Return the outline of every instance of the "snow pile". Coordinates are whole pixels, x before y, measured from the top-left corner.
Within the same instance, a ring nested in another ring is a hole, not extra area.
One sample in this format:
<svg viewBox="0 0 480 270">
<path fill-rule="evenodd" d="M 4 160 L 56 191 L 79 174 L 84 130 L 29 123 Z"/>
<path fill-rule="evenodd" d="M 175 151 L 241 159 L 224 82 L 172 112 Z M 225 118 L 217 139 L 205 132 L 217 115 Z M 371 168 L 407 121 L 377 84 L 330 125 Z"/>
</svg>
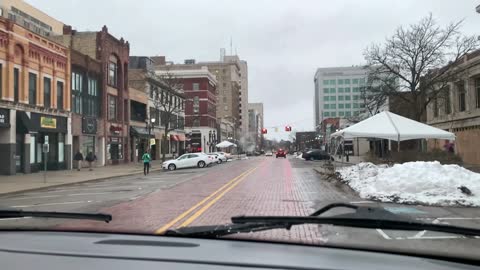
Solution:
<svg viewBox="0 0 480 270">
<path fill-rule="evenodd" d="M 302 157 L 303 153 L 301 152 L 300 152 L 296 154 L 295 158 L 302 159 L 304 159 Z"/>
<path fill-rule="evenodd" d="M 436 161 L 432 162 L 409 162 L 402 164 L 395 164 L 392 168 L 385 165 L 375 165 L 371 163 L 362 163 L 353 166 L 342 168 L 337 170 L 344 182 L 357 191 L 362 198 L 374 199 L 386 202 L 409 203 L 417 203 L 431 205 L 453 205 L 480 206 L 480 174 L 475 173 L 457 165 L 443 165 Z M 468 195 L 459 190 L 462 186 L 466 187 L 471 191 L 472 195 Z"/>
</svg>

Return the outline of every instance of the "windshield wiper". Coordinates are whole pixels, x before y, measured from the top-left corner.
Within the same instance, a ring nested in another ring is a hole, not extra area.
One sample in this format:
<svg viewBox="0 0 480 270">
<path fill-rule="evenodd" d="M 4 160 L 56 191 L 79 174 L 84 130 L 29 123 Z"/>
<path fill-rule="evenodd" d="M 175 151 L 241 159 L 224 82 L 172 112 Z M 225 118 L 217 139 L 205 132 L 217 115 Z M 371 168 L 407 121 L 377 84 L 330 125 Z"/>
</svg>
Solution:
<svg viewBox="0 0 480 270">
<path fill-rule="evenodd" d="M 107 223 L 112 220 L 112 216 L 108 214 L 96 213 L 84 213 L 62 212 L 40 211 L 26 211 L 14 209 L 2 209 L 0 212 L 0 219 L 2 219 L 28 217 L 54 218 L 65 219 L 83 219 L 103 221 Z"/>
<path fill-rule="evenodd" d="M 326 206 L 313 213 L 309 216 L 240 216 L 232 217 L 232 224 L 209 226 L 187 227 L 166 231 L 166 235 L 184 236 L 213 237 L 218 237 L 231 234 L 249 232 L 254 232 L 281 228 L 289 230 L 293 225 L 312 224 L 321 224 L 360 228 L 382 229 L 403 230 L 425 230 L 457 234 L 468 236 L 480 236 L 480 230 L 476 229 L 439 224 L 432 224 L 417 221 L 408 217 L 392 213 L 380 207 L 370 207 L 341 203 L 335 203 Z M 322 214 L 333 208 L 338 208 L 343 207 L 354 209 L 354 212 L 323 217 Z"/>
</svg>

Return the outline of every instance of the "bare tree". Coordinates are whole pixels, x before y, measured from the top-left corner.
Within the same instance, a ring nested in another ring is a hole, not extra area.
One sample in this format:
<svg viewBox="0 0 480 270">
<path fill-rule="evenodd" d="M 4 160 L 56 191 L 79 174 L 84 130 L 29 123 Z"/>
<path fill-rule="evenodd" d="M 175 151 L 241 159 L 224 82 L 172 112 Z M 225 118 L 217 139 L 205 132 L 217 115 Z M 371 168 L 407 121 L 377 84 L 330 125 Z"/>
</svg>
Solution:
<svg viewBox="0 0 480 270">
<path fill-rule="evenodd" d="M 443 96 L 448 82 L 454 81 L 460 77 L 463 70 L 455 68 L 464 58 L 463 57 L 477 48 L 479 44 L 477 37 L 473 36 L 463 36 L 460 31 L 462 21 L 451 23 L 443 28 L 437 25 L 431 14 L 418 22 L 407 27 L 399 27 L 391 37 L 387 38 L 383 45 L 374 44 L 367 48 L 364 53 L 369 74 L 373 79 L 372 84 L 380 86 L 376 95 L 387 96 L 397 96 L 408 104 L 416 120 L 419 120 L 431 101 Z M 410 96 L 404 96 L 407 91 Z"/>
<path fill-rule="evenodd" d="M 167 146 L 166 148 L 168 133 L 178 128 L 179 123 L 178 118 L 179 114 L 183 112 L 185 107 L 185 98 L 183 95 L 183 81 L 168 70 L 166 70 L 157 74 L 150 72 L 150 77 L 159 83 L 157 86 L 150 87 L 151 95 L 153 102 L 155 113 L 160 120 L 164 131 L 163 138 L 161 143 L 162 161 L 165 161 Z"/>
</svg>

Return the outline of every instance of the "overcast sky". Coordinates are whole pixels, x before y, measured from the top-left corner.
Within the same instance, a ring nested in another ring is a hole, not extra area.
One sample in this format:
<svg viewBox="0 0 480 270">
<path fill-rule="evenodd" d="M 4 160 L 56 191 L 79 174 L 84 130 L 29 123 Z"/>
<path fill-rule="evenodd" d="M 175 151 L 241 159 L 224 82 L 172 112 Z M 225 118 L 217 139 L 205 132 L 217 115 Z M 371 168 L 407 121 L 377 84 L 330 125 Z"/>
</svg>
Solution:
<svg viewBox="0 0 480 270">
<path fill-rule="evenodd" d="M 310 1 L 214 0 L 169 1 L 157 0 L 153 1 L 59 0 L 27 0 L 32 4 L 56 18 L 80 31 L 88 30 L 97 31 L 104 25 L 108 26 L 109 32 L 118 37 L 123 37 L 131 43 L 131 55 L 165 55 L 168 59 L 178 63 L 194 57 L 198 61 L 219 60 L 219 51 L 223 46 L 230 54 L 230 39 L 233 39 L 233 52 L 248 62 L 249 74 L 249 102 L 264 102 L 265 125 L 269 130 L 269 135 L 278 138 L 288 138 L 285 132 L 274 133 L 273 126 L 279 126 L 281 132 L 284 125 L 290 124 L 296 130 L 313 130 L 313 115 L 314 75 L 317 67 L 346 66 L 363 64 L 363 49 L 373 42 L 380 42 L 393 33 L 396 27 L 413 23 L 431 12 L 436 20 L 441 24 L 464 19 L 463 31 L 467 34 L 479 34 L 480 14 L 475 13 L 475 8 L 480 2 L 471 0 L 416 0 L 326 1 L 314 0 Z"/>
</svg>

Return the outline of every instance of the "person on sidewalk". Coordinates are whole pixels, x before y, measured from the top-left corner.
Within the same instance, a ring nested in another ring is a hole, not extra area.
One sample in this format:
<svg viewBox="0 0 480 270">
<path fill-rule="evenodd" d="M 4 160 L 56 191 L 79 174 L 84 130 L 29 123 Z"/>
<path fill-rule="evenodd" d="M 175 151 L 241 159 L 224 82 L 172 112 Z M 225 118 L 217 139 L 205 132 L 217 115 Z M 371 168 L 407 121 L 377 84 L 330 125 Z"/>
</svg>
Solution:
<svg viewBox="0 0 480 270">
<path fill-rule="evenodd" d="M 149 174 L 149 170 L 150 166 L 151 157 L 149 153 L 149 150 L 148 150 L 143 154 L 142 158 L 144 165 L 144 175 L 145 175 Z"/>
<path fill-rule="evenodd" d="M 79 151 L 78 150 L 74 157 L 74 160 L 77 161 L 77 170 L 80 171 L 82 164 L 81 164 L 84 158 L 83 157 L 82 153 Z"/>
<path fill-rule="evenodd" d="M 89 170 L 91 171 L 93 170 L 92 165 L 93 162 L 97 159 L 95 154 L 92 153 L 94 152 L 89 152 L 87 155 L 85 160 L 89 163 Z"/>
</svg>

